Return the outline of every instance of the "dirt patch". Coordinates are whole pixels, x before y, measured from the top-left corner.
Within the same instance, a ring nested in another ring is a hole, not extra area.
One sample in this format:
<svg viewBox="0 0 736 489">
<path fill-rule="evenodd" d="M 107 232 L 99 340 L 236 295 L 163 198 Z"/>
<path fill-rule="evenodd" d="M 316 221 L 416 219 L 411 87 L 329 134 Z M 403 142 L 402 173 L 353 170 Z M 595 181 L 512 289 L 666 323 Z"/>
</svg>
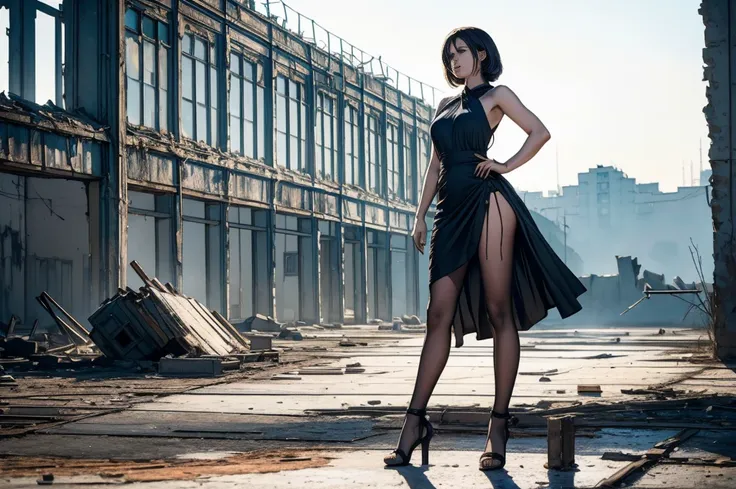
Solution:
<svg viewBox="0 0 736 489">
<path fill-rule="evenodd" d="M 43 474 L 52 474 L 56 477 L 63 476 L 83 476 L 96 475 L 106 478 L 114 478 L 126 482 L 149 482 L 175 480 L 192 480 L 200 477 L 274 472 L 322 467 L 328 465 L 331 459 L 315 451 L 271 450 L 235 454 L 214 460 L 189 460 L 185 459 L 138 461 L 125 461 L 85 459 L 16 457 L 12 456 L 0 460 L 0 473 L 7 477 L 39 477 Z"/>
</svg>

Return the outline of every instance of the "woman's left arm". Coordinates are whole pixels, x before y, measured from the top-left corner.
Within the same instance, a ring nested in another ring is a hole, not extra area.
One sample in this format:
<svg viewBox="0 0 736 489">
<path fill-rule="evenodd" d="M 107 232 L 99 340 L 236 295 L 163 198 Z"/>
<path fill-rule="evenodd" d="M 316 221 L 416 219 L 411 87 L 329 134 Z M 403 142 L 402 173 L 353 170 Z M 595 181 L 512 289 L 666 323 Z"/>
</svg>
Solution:
<svg viewBox="0 0 736 489">
<path fill-rule="evenodd" d="M 492 92 L 492 100 L 504 113 L 528 134 L 528 137 L 518 152 L 503 164 L 506 168 L 506 173 L 519 167 L 531 159 L 551 137 L 549 131 L 537 116 L 525 106 L 511 89 L 503 85 L 499 85 Z"/>
</svg>

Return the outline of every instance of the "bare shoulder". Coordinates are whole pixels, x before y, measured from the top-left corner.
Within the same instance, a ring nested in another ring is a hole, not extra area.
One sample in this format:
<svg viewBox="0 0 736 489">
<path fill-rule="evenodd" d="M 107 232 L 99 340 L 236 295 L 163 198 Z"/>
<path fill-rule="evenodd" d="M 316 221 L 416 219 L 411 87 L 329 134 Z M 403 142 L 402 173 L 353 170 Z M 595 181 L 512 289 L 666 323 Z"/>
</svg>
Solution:
<svg viewBox="0 0 736 489">
<path fill-rule="evenodd" d="M 492 99 L 498 101 L 503 101 L 518 100 L 517 96 L 513 90 L 506 85 L 497 85 L 495 88 L 487 92 L 487 96 Z"/>
</svg>

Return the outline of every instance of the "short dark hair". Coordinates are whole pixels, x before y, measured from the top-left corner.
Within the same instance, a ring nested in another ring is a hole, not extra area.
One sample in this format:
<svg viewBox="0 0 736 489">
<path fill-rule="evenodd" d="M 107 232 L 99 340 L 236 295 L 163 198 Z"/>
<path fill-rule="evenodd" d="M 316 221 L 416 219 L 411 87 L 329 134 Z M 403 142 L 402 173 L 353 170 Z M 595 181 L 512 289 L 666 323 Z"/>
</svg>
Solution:
<svg viewBox="0 0 736 489">
<path fill-rule="evenodd" d="M 473 27 L 460 27 L 450 32 L 445 40 L 442 55 L 442 59 L 445 71 L 445 78 L 450 86 L 456 87 L 464 83 L 463 79 L 456 77 L 452 72 L 450 61 L 450 46 L 456 46 L 457 39 L 462 39 L 466 44 L 471 52 L 475 62 L 474 67 L 478 65 L 479 59 L 479 51 L 486 51 L 486 58 L 480 64 L 480 72 L 483 78 L 487 82 L 494 82 L 499 78 L 502 72 L 502 65 L 499 52 L 494 41 L 489 34 L 481 29 Z"/>
</svg>

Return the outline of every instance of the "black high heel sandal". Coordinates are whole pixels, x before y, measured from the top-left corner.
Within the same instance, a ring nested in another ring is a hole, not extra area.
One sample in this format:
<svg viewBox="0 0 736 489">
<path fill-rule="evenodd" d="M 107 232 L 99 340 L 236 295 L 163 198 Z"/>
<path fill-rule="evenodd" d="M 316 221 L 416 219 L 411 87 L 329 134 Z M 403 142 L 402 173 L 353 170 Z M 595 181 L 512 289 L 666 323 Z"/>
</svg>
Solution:
<svg viewBox="0 0 736 489">
<path fill-rule="evenodd" d="M 429 465 L 429 445 L 430 441 L 433 436 L 433 427 L 427 418 L 425 409 L 420 409 L 408 408 L 405 412 L 419 417 L 421 430 L 420 433 L 426 428 L 427 432 L 424 436 L 420 436 L 412 445 L 407 454 L 399 448 L 395 449 L 392 453 L 397 455 L 401 458 L 401 462 L 395 463 L 386 463 L 387 467 L 407 466 L 410 462 L 412 454 L 415 448 L 420 444 L 422 445 L 422 465 Z"/>
<path fill-rule="evenodd" d="M 506 460 L 505 455 L 491 451 L 492 452 L 485 452 L 480 456 L 479 465 L 479 470 L 484 471 L 497 470 L 501 469 L 505 466 Z M 514 426 L 518 423 L 518 419 L 507 412 L 502 414 L 492 410 L 491 415 L 492 417 L 504 419 L 506 420 L 505 428 L 504 449 L 504 454 L 506 453 L 506 447 L 510 434 L 509 427 Z M 484 464 L 488 460 L 497 460 L 501 464 L 491 465 Z M 490 428 L 489 430 L 489 438 L 490 436 Z"/>
</svg>

